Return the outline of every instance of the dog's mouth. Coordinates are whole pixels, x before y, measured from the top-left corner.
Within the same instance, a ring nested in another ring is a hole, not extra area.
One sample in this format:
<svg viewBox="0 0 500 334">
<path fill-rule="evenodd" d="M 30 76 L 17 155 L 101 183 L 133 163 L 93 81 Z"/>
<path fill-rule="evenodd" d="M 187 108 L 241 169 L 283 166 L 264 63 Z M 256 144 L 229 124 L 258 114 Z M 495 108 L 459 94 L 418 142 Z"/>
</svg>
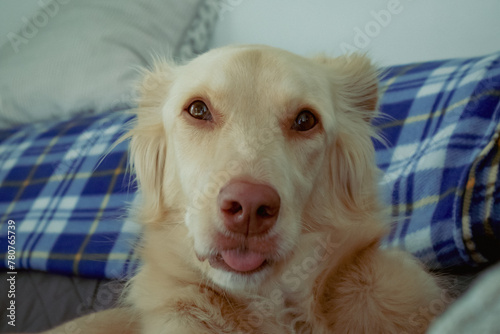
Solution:
<svg viewBox="0 0 500 334">
<path fill-rule="evenodd" d="M 213 241 L 214 243 L 210 250 L 205 253 L 196 253 L 197 258 L 201 262 L 207 261 L 210 267 L 219 271 L 247 276 L 262 272 L 270 268 L 280 261 L 279 244 L 280 239 L 277 235 L 251 236 L 245 236 L 228 233 L 217 233 L 214 237 Z"/>
<path fill-rule="evenodd" d="M 218 254 L 209 258 L 209 263 L 213 268 L 246 275 L 252 274 L 262 270 L 270 263 L 263 254 L 247 249 L 242 250 L 238 249 L 228 250 L 222 251 Z"/>
</svg>

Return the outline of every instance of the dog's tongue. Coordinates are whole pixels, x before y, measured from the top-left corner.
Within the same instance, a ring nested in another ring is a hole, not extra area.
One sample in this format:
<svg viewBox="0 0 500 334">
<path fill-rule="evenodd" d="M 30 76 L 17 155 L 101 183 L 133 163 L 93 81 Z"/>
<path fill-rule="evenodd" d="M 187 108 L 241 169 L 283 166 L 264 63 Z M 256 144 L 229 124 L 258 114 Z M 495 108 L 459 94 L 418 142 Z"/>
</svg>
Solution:
<svg viewBox="0 0 500 334">
<path fill-rule="evenodd" d="M 230 267 L 236 271 L 243 272 L 247 272 L 252 271 L 260 267 L 264 263 L 265 259 L 261 254 L 250 251 L 246 251 L 242 252 L 240 251 L 230 250 L 228 251 L 223 251 L 221 255 L 225 263 Z"/>
</svg>

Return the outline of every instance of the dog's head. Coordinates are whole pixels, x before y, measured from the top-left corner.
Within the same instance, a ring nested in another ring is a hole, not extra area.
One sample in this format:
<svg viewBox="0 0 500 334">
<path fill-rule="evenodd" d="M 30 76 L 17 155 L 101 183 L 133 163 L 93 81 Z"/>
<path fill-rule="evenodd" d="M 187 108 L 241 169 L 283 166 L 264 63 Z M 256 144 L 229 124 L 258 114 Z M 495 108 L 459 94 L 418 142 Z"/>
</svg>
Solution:
<svg viewBox="0 0 500 334">
<path fill-rule="evenodd" d="M 301 237 L 310 233 L 329 231 L 342 235 L 347 228 L 363 229 L 362 222 L 371 216 L 375 210 L 373 152 L 369 122 L 375 112 L 377 101 L 377 72 L 367 59 L 361 56 L 307 59 L 276 48 L 260 46 L 233 46 L 210 51 L 187 64 L 175 66 L 161 61 L 144 77 L 136 124 L 131 133 L 131 161 L 136 172 L 143 199 L 138 216 L 146 226 L 146 249 L 149 242 L 155 243 L 156 261 L 161 262 L 163 252 L 175 252 L 187 265 L 197 269 L 215 283 L 229 289 L 247 289 L 258 286 L 270 277 L 279 276 L 290 259 L 301 250 L 299 245 Z"/>
</svg>

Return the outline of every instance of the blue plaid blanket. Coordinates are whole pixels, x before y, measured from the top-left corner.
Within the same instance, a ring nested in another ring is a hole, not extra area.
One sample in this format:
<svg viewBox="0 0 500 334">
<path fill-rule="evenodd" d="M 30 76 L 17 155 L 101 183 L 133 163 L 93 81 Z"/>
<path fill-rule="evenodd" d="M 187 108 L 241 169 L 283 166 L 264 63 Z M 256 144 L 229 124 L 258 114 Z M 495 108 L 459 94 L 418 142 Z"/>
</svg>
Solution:
<svg viewBox="0 0 500 334">
<path fill-rule="evenodd" d="M 0 132 L 0 215 L 0 253 L 3 259 L 1 266 L 7 269 L 31 269 L 92 277 L 119 278 L 127 272 L 129 263 L 133 263 L 132 245 L 139 233 L 138 225 L 126 219 L 126 205 L 134 199 L 135 187 L 127 173 L 127 144 L 122 142 L 108 154 L 108 150 L 124 131 L 124 126 L 131 116 L 121 112 L 111 112 L 96 116 L 78 117 L 57 123 L 48 122 Z M 8 261 L 7 229 L 9 221 L 15 226 L 15 257 L 13 268 Z"/>
<path fill-rule="evenodd" d="M 381 184 L 381 193 L 390 207 L 390 212 L 395 222 L 391 232 L 384 242 L 384 247 L 397 247 L 411 252 L 433 268 L 475 264 L 500 259 L 500 195 L 498 185 L 500 98 L 500 52 L 486 57 L 431 62 L 389 68 L 383 83 L 387 88 L 381 102 L 381 111 L 390 117 L 380 118 L 375 124 L 389 143 L 388 148 L 376 142 L 377 163 L 384 173 Z"/>
<path fill-rule="evenodd" d="M 408 250 L 433 268 L 477 264 L 500 259 L 500 198 L 498 173 L 500 157 L 500 53 L 484 57 L 431 62 L 387 68 L 382 80 L 385 91 L 381 100 L 381 111 L 386 115 L 374 121 L 388 145 L 375 142 L 377 163 L 384 173 L 380 185 L 380 191 L 394 220 L 390 235 L 383 241 L 383 247 L 396 247 Z M 99 278 L 121 278 L 128 275 L 138 262 L 132 248 L 140 234 L 138 225 L 127 219 L 126 208 L 134 199 L 136 187 L 127 171 L 127 143 L 115 147 L 106 156 L 114 141 L 124 132 L 131 115 L 121 110 L 97 115 L 81 116 L 63 121 L 36 124 L 0 132 L 0 267 L 9 270 L 31 269 Z M 9 223 L 15 226 L 15 259 L 9 263 Z"/>
</svg>

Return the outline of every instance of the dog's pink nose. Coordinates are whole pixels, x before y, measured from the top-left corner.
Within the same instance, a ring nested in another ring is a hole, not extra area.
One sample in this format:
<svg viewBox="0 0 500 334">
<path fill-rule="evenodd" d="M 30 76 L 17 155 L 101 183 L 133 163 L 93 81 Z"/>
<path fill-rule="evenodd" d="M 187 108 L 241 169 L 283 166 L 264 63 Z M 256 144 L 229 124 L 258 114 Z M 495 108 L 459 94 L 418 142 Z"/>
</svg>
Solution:
<svg viewBox="0 0 500 334">
<path fill-rule="evenodd" d="M 229 231 L 240 234 L 248 235 L 256 235 L 265 233 L 274 225 L 277 219 L 280 207 L 280 198 L 277 192 L 271 186 L 240 181 L 234 181 L 222 188 L 219 194 L 218 201 L 219 207 L 223 217 L 224 224 Z"/>
</svg>

